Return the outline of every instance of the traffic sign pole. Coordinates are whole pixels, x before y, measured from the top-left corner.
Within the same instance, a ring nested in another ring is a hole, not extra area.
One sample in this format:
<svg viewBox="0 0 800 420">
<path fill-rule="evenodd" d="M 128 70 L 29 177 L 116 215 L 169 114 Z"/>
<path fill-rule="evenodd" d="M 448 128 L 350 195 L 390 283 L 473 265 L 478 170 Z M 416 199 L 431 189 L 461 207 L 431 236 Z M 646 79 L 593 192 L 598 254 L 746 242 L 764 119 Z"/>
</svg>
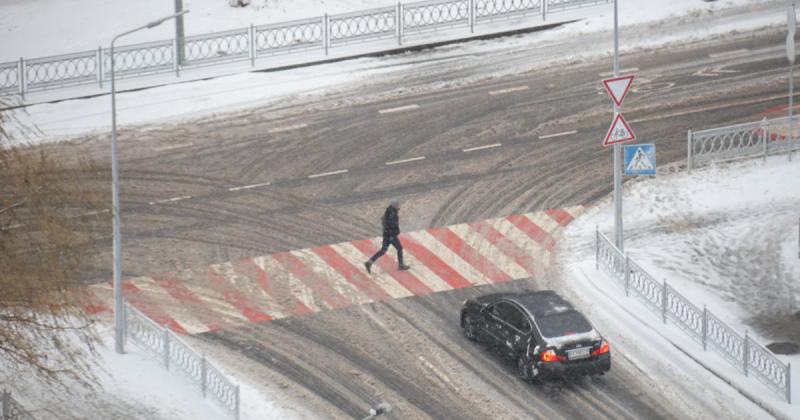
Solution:
<svg viewBox="0 0 800 420">
<path fill-rule="evenodd" d="M 613 144 L 614 182 L 614 210 L 615 216 L 614 220 L 615 232 L 615 244 L 620 252 L 624 252 L 623 245 L 622 208 L 622 178 L 621 174 L 622 170 L 622 148 L 620 143 Z M 618 46 L 618 1 L 614 0 L 614 57 L 613 61 L 614 71 L 614 77 L 617 78 L 619 69 L 618 62 L 619 51 Z M 615 122 L 619 113 L 619 109 L 615 101 L 613 107 L 614 115 Z"/>
<path fill-rule="evenodd" d="M 787 57 L 790 65 L 789 88 L 789 129 L 787 138 L 789 149 L 788 156 L 788 160 L 791 161 L 794 144 L 793 105 L 794 76 L 795 48 L 795 43 L 794 39 L 796 30 L 796 24 L 795 5 L 793 0 L 787 6 L 787 22 L 788 30 L 786 44 Z"/>
</svg>

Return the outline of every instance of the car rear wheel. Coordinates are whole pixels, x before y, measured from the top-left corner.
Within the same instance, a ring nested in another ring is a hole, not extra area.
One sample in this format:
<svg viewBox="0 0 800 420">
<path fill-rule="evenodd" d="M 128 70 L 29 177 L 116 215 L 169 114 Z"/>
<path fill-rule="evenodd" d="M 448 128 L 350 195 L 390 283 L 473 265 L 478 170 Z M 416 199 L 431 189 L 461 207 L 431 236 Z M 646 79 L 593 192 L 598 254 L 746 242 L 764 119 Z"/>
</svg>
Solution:
<svg viewBox="0 0 800 420">
<path fill-rule="evenodd" d="M 518 358 L 517 365 L 517 373 L 519 378 L 525 381 L 529 381 L 533 378 L 531 376 L 530 363 L 524 355 Z"/>
<path fill-rule="evenodd" d="M 474 322 L 470 316 L 465 316 L 463 320 L 463 328 L 464 334 L 469 340 L 473 341 L 477 341 L 477 334 L 476 327 Z"/>
</svg>

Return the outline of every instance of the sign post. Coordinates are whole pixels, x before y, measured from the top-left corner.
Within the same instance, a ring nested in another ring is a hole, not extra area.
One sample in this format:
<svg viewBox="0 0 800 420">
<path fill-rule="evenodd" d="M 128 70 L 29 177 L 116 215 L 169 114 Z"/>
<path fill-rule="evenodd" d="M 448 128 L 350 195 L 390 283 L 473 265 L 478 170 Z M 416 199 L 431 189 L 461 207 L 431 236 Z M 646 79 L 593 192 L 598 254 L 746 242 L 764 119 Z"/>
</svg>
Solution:
<svg viewBox="0 0 800 420">
<path fill-rule="evenodd" d="M 789 129 L 787 137 L 789 149 L 789 153 L 788 160 L 792 161 L 792 153 L 794 145 L 793 118 L 792 117 L 793 111 L 794 69 L 794 65 L 796 53 L 795 48 L 795 35 L 797 26 L 794 0 L 790 0 L 787 5 L 787 21 L 788 31 L 786 41 L 786 51 L 788 60 L 790 64 L 789 89 Z"/>
<path fill-rule="evenodd" d="M 615 222 L 615 244 L 620 251 L 624 253 L 623 244 L 622 211 L 622 186 L 621 173 L 622 167 L 621 156 L 621 149 L 618 143 L 615 143 L 613 152 L 614 172 L 614 184 Z M 614 54 L 613 65 L 614 77 L 616 78 L 619 70 L 618 61 L 619 50 L 618 45 L 618 1 L 614 0 Z M 615 101 L 613 108 L 615 122 L 619 114 L 618 106 Z"/>
<path fill-rule="evenodd" d="M 618 1 L 614 0 L 614 45 L 613 72 L 614 78 L 604 81 L 604 85 L 611 96 L 613 100 L 614 119 L 604 141 L 604 145 L 613 145 L 614 182 L 615 244 L 619 250 L 624 252 L 622 217 L 622 153 L 621 142 L 635 139 L 633 132 L 620 114 L 619 109 L 633 79 L 633 76 L 618 78 L 619 66 L 618 60 L 619 52 L 618 19 Z"/>
</svg>

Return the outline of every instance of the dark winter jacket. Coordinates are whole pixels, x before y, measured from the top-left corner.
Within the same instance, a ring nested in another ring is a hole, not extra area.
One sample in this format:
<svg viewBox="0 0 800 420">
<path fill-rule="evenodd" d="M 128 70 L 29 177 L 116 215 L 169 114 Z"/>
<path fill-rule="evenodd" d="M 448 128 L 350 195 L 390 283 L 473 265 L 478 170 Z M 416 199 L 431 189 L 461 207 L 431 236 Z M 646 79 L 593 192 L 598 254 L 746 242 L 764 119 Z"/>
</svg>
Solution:
<svg viewBox="0 0 800 420">
<path fill-rule="evenodd" d="M 385 212 L 382 218 L 383 231 L 385 235 L 395 236 L 400 233 L 399 224 L 399 217 L 397 209 L 391 205 L 387 207 Z"/>
</svg>

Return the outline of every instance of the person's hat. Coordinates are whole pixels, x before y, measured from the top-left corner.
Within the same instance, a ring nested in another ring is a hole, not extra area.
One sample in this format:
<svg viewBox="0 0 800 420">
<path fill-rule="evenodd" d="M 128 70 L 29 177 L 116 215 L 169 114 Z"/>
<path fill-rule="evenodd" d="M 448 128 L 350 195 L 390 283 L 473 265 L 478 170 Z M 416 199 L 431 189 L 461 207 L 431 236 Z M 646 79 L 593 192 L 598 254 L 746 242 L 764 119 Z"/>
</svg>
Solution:
<svg viewBox="0 0 800 420">
<path fill-rule="evenodd" d="M 398 199 L 394 199 L 390 200 L 390 205 L 395 208 L 399 208 L 399 206 L 400 204 Z"/>
</svg>

